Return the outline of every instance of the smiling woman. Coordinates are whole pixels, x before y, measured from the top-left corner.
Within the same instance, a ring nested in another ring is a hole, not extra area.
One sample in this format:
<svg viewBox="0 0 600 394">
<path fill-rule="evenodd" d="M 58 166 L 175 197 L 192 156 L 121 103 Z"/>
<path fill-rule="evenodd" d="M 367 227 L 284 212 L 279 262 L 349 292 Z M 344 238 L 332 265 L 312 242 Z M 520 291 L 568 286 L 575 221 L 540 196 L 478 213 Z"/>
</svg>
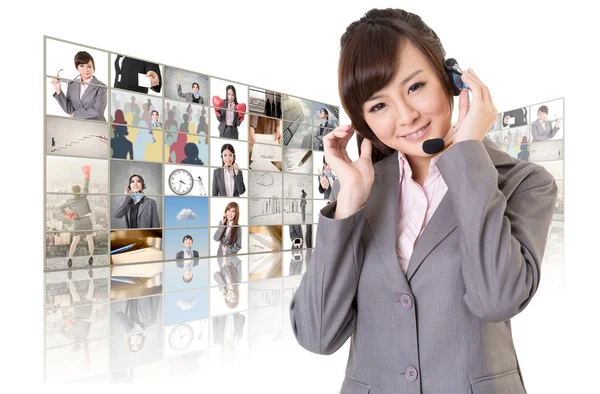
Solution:
<svg viewBox="0 0 600 394">
<path fill-rule="evenodd" d="M 323 139 L 326 160 L 337 176 L 330 194 L 331 203 L 320 210 L 316 245 L 311 262 L 290 304 L 292 330 L 301 346 L 320 355 L 336 352 L 352 335 L 351 348 L 341 394 L 430 392 L 490 394 L 503 392 L 526 393 L 512 338 L 509 320 L 527 306 L 538 288 L 542 258 L 558 189 L 551 174 L 537 164 L 515 160 L 484 137 L 498 114 L 487 87 L 472 70 L 451 69 L 439 37 L 417 15 L 399 9 L 374 9 L 348 27 L 342 37 L 338 75 L 341 101 L 353 124 L 335 128 Z M 349 140 L 356 130 L 360 157 L 352 163 L 345 149 Z M 425 140 L 445 138 L 441 151 L 431 154 L 424 152 Z M 454 130 L 451 123 L 454 96 L 460 96 L 458 124 Z"/>
<path fill-rule="evenodd" d="M 75 67 L 79 73 L 80 82 L 72 81 L 68 82 L 66 94 L 62 92 L 61 82 L 58 76 L 50 81 L 55 91 L 53 95 L 65 113 L 74 118 L 97 120 L 106 121 L 104 113 L 107 103 L 107 90 L 106 85 L 93 76 L 95 69 L 95 65 L 93 57 L 87 52 L 83 51 L 78 51 L 74 58 Z"/>
</svg>

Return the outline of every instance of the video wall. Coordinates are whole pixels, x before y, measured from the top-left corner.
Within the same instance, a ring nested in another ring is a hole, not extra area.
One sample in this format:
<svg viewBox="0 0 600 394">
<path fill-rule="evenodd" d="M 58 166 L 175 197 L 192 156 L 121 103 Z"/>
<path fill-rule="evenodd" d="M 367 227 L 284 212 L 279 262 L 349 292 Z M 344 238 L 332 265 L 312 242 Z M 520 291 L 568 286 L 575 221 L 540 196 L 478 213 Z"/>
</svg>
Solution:
<svg viewBox="0 0 600 394">
<path fill-rule="evenodd" d="M 62 380 L 63 368 L 71 369 L 73 357 L 91 358 L 89 348 L 98 347 L 97 354 L 110 351 L 110 370 L 116 372 L 173 354 L 187 353 L 218 345 L 222 359 L 232 358 L 232 344 L 255 334 L 280 331 L 285 308 L 309 263 L 315 239 L 318 211 L 325 206 L 336 176 L 324 159 L 323 137 L 339 124 L 339 107 L 320 102 L 167 65 L 45 36 L 45 156 L 44 203 L 45 209 L 46 367 L 49 381 Z"/>
<path fill-rule="evenodd" d="M 564 137 L 565 133 L 564 114 L 564 98 L 559 98 L 499 113 L 496 121 L 486 135 L 505 152 L 520 160 L 534 162 L 549 171 L 555 179 L 558 189 L 558 195 L 545 249 L 542 268 L 545 272 L 558 278 L 558 282 L 562 283 L 564 268 Z"/>
</svg>

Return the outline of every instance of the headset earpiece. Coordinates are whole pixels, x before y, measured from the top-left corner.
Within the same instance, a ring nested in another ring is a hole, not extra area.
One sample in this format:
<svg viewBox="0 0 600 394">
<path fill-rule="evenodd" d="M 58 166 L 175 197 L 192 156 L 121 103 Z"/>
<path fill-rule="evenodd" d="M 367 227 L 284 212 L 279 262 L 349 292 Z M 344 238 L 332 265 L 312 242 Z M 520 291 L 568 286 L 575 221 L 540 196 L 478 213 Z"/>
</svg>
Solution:
<svg viewBox="0 0 600 394">
<path fill-rule="evenodd" d="M 449 58 L 444 61 L 444 66 L 449 77 L 453 92 L 454 96 L 459 96 L 462 89 L 469 87 L 461 80 L 462 71 L 457 62 L 454 58 Z"/>
</svg>

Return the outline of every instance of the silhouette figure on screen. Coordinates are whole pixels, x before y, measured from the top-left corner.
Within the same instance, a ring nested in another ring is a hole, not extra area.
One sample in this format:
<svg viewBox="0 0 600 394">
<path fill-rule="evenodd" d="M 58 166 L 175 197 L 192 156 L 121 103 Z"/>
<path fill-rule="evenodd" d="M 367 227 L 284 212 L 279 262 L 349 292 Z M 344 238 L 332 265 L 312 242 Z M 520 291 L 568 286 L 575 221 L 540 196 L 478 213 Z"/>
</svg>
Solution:
<svg viewBox="0 0 600 394">
<path fill-rule="evenodd" d="M 202 165 L 204 164 L 202 160 L 198 157 L 199 153 L 199 151 L 198 147 L 195 143 L 187 142 L 184 148 L 184 153 L 186 157 L 180 162 L 183 164 L 189 164 Z"/>
<path fill-rule="evenodd" d="M 178 133 L 177 136 L 177 140 L 171 145 L 169 155 L 169 162 L 181 163 L 184 158 L 186 157 L 185 152 L 185 147 L 187 143 L 187 134 Z"/>
<path fill-rule="evenodd" d="M 302 216 L 302 223 L 305 223 L 306 221 L 306 204 L 307 206 L 306 198 L 307 194 L 303 189 L 302 191 L 302 195 L 300 204 Z"/>
<path fill-rule="evenodd" d="M 167 113 L 167 119 L 165 122 L 165 129 L 168 130 L 172 130 L 172 127 L 174 127 L 176 132 L 178 126 L 177 123 L 177 121 L 175 119 L 173 110 L 168 110 Z"/>
<path fill-rule="evenodd" d="M 189 133 L 189 117 L 187 113 L 185 113 L 182 115 L 183 121 L 180 126 L 179 129 L 180 132 Z"/>
<path fill-rule="evenodd" d="M 133 144 L 125 137 L 129 134 L 126 125 L 113 125 L 115 137 L 112 139 L 111 144 L 112 152 L 113 150 L 112 158 L 116 158 L 134 160 Z"/>
</svg>

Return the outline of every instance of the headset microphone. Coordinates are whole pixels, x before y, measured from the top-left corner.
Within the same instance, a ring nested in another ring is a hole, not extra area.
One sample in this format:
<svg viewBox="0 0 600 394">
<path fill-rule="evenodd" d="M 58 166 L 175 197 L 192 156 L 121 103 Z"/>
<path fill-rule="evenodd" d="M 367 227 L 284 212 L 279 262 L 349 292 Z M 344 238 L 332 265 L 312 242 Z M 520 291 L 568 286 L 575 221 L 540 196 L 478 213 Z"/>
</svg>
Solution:
<svg viewBox="0 0 600 394">
<path fill-rule="evenodd" d="M 430 154 L 436 154 L 440 152 L 444 149 L 446 140 L 454 135 L 457 132 L 458 128 L 457 126 L 454 131 L 448 136 L 444 139 L 440 138 L 430 139 L 423 142 L 422 148 L 425 153 Z"/>
</svg>

